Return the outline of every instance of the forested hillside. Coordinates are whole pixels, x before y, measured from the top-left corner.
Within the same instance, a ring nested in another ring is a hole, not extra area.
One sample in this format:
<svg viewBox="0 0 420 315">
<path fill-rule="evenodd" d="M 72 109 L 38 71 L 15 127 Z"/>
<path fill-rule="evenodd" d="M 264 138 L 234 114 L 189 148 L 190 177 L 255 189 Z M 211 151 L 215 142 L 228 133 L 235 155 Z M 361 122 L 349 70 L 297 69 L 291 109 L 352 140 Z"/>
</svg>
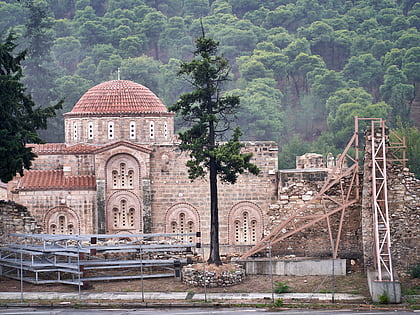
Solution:
<svg viewBox="0 0 420 315">
<path fill-rule="evenodd" d="M 201 34 L 201 20 L 207 35 L 220 42 L 220 49 L 228 59 L 232 67 L 232 78 L 225 90 L 240 96 L 242 105 L 237 119 L 244 133 L 243 140 L 273 140 L 280 144 L 280 167 L 294 167 L 295 155 L 311 151 L 338 154 L 347 143 L 353 130 L 353 116 L 386 118 L 391 126 L 409 138 L 410 169 L 420 175 L 420 37 L 420 4 L 415 0 L 136 0 L 9 0 L 0 2 L 0 31 L 4 38 L 11 29 L 18 35 L 21 49 L 28 49 L 29 53 L 25 65 L 25 82 L 36 103 L 48 105 L 65 96 L 64 112 L 68 112 L 87 89 L 101 82 L 117 78 L 117 68 L 121 73 L 121 78 L 145 85 L 157 94 L 168 107 L 176 102 L 179 95 L 187 91 L 185 82 L 177 78 L 180 60 L 187 60 L 192 57 L 195 38 Z M 42 135 L 48 142 L 63 141 L 62 117 L 58 117 Z M 178 128 L 183 127 L 179 118 Z"/>
</svg>

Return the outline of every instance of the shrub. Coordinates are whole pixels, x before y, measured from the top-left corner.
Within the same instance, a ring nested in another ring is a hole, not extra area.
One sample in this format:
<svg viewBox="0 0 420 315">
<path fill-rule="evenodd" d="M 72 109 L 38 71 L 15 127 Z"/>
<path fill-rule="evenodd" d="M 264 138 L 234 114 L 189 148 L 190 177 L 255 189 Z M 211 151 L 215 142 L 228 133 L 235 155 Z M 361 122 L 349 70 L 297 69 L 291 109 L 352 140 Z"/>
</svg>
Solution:
<svg viewBox="0 0 420 315">
<path fill-rule="evenodd" d="M 420 278 L 420 263 L 417 264 L 412 266 L 411 265 L 409 272 L 410 270 L 410 276 L 413 278 Z"/>
<path fill-rule="evenodd" d="M 388 304 L 389 302 L 389 298 L 387 294 L 386 293 L 385 291 L 384 293 L 378 296 L 379 302 L 381 304 Z"/>
<path fill-rule="evenodd" d="M 290 292 L 291 286 L 290 288 L 287 284 L 287 282 L 276 282 L 275 285 L 274 292 L 277 293 L 285 293 Z"/>
<path fill-rule="evenodd" d="M 283 300 L 282 299 L 278 299 L 274 302 L 274 306 L 277 307 L 282 307 L 283 305 Z"/>
</svg>

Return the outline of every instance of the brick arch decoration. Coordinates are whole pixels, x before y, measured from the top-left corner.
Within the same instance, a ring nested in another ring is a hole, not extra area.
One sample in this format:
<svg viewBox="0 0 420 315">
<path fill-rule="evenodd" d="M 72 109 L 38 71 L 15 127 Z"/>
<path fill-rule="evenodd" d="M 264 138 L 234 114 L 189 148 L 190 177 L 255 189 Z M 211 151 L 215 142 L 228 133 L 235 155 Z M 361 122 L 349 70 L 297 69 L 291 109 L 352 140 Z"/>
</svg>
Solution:
<svg viewBox="0 0 420 315">
<path fill-rule="evenodd" d="M 74 232 L 71 234 L 80 234 L 80 219 L 77 213 L 69 207 L 65 206 L 57 206 L 48 210 L 43 220 L 44 230 L 47 234 L 53 234 L 53 232 L 51 228 L 53 224 L 57 225 L 57 228 L 59 228 L 59 217 L 63 215 L 66 219 L 66 233 L 63 234 L 70 234 L 68 229 L 68 225 L 71 224 L 74 226 Z M 55 232 L 54 234 L 60 234 Z"/>
<path fill-rule="evenodd" d="M 133 192 L 128 190 L 120 190 L 112 193 L 109 197 L 107 201 L 106 208 L 106 217 L 107 233 L 138 233 L 142 232 L 143 228 L 142 223 L 143 222 L 142 218 L 143 212 L 141 199 Z M 114 228 L 114 218 L 112 213 L 114 208 L 120 209 L 121 201 L 126 200 L 126 207 L 129 212 L 132 207 L 135 211 L 134 222 L 134 226 L 127 225 L 124 229 L 120 226 Z"/>
<path fill-rule="evenodd" d="M 228 216 L 228 230 L 229 244 L 247 245 L 254 244 L 261 239 L 263 232 L 263 213 L 260 207 L 256 204 L 252 202 L 246 201 L 242 201 L 234 205 L 230 210 Z M 247 230 L 245 233 L 244 230 L 247 224 Z M 244 217 L 246 217 L 246 222 L 244 222 Z"/>
<path fill-rule="evenodd" d="M 200 217 L 199 213 L 195 207 L 190 204 L 186 203 L 179 203 L 172 206 L 166 211 L 165 220 L 165 233 L 172 233 L 172 229 L 171 229 L 173 222 L 179 222 L 180 215 L 183 214 L 185 215 L 185 223 L 192 222 L 194 225 L 195 232 L 200 231 Z"/>
<path fill-rule="evenodd" d="M 129 154 L 125 153 L 119 153 L 112 156 L 107 160 L 105 168 L 106 182 L 109 188 L 113 187 L 113 171 L 116 170 L 118 171 L 123 162 L 126 166 L 127 172 L 130 170 L 134 172 L 134 182 L 133 187 L 129 188 L 127 185 L 127 189 L 133 189 L 140 190 L 140 179 L 146 175 L 142 173 L 146 169 L 144 161 L 140 161 L 133 156 Z"/>
</svg>

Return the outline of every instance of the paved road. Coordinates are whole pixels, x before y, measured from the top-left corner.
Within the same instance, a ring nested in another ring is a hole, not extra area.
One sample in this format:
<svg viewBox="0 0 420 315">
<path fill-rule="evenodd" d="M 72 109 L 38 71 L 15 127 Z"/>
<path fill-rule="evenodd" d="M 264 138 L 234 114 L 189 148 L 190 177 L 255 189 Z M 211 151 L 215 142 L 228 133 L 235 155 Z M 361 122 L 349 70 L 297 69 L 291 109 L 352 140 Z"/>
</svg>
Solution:
<svg viewBox="0 0 420 315">
<path fill-rule="evenodd" d="M 306 315 L 304 314 L 313 315 L 379 315 L 402 314 L 411 315 L 420 314 L 420 311 L 408 312 L 410 311 L 390 311 L 364 310 L 360 311 L 346 310 L 309 310 L 305 309 L 293 310 L 286 310 L 279 312 L 273 312 L 265 309 L 245 308 L 193 308 L 157 309 L 90 309 L 48 308 L 13 308 L 1 309 L 0 307 L 0 315 L 27 315 L 31 314 L 38 315 L 85 315 L 87 314 L 94 315 L 161 315 L 165 314 L 176 315 L 205 315 L 209 314 L 222 315 L 259 315 L 257 314 L 266 315 Z"/>
</svg>

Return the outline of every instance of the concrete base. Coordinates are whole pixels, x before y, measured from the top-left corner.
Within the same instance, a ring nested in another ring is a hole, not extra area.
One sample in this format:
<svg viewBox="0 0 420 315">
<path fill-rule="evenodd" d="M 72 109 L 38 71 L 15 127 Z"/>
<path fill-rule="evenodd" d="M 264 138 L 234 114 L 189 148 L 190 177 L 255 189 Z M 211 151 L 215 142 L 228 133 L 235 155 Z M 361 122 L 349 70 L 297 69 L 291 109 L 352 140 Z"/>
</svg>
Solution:
<svg viewBox="0 0 420 315">
<path fill-rule="evenodd" d="M 320 260 L 320 259 L 283 260 L 273 259 L 271 263 L 272 265 L 272 274 L 277 275 L 306 276 L 313 275 L 332 275 L 333 271 L 335 275 L 346 275 L 346 259 L 334 259 L 334 272 L 333 270 L 333 264 L 331 259 Z M 244 266 L 246 274 L 252 275 L 270 275 L 270 259 L 249 259 L 247 260 L 242 260 L 234 261 Z"/>
<path fill-rule="evenodd" d="M 389 280 L 385 280 L 379 281 L 377 271 L 369 270 L 367 274 L 369 288 L 372 299 L 372 301 L 377 303 L 381 303 L 385 302 L 384 299 L 386 299 L 388 303 L 394 304 L 401 303 L 401 286 L 398 280 L 391 281 Z"/>
</svg>

